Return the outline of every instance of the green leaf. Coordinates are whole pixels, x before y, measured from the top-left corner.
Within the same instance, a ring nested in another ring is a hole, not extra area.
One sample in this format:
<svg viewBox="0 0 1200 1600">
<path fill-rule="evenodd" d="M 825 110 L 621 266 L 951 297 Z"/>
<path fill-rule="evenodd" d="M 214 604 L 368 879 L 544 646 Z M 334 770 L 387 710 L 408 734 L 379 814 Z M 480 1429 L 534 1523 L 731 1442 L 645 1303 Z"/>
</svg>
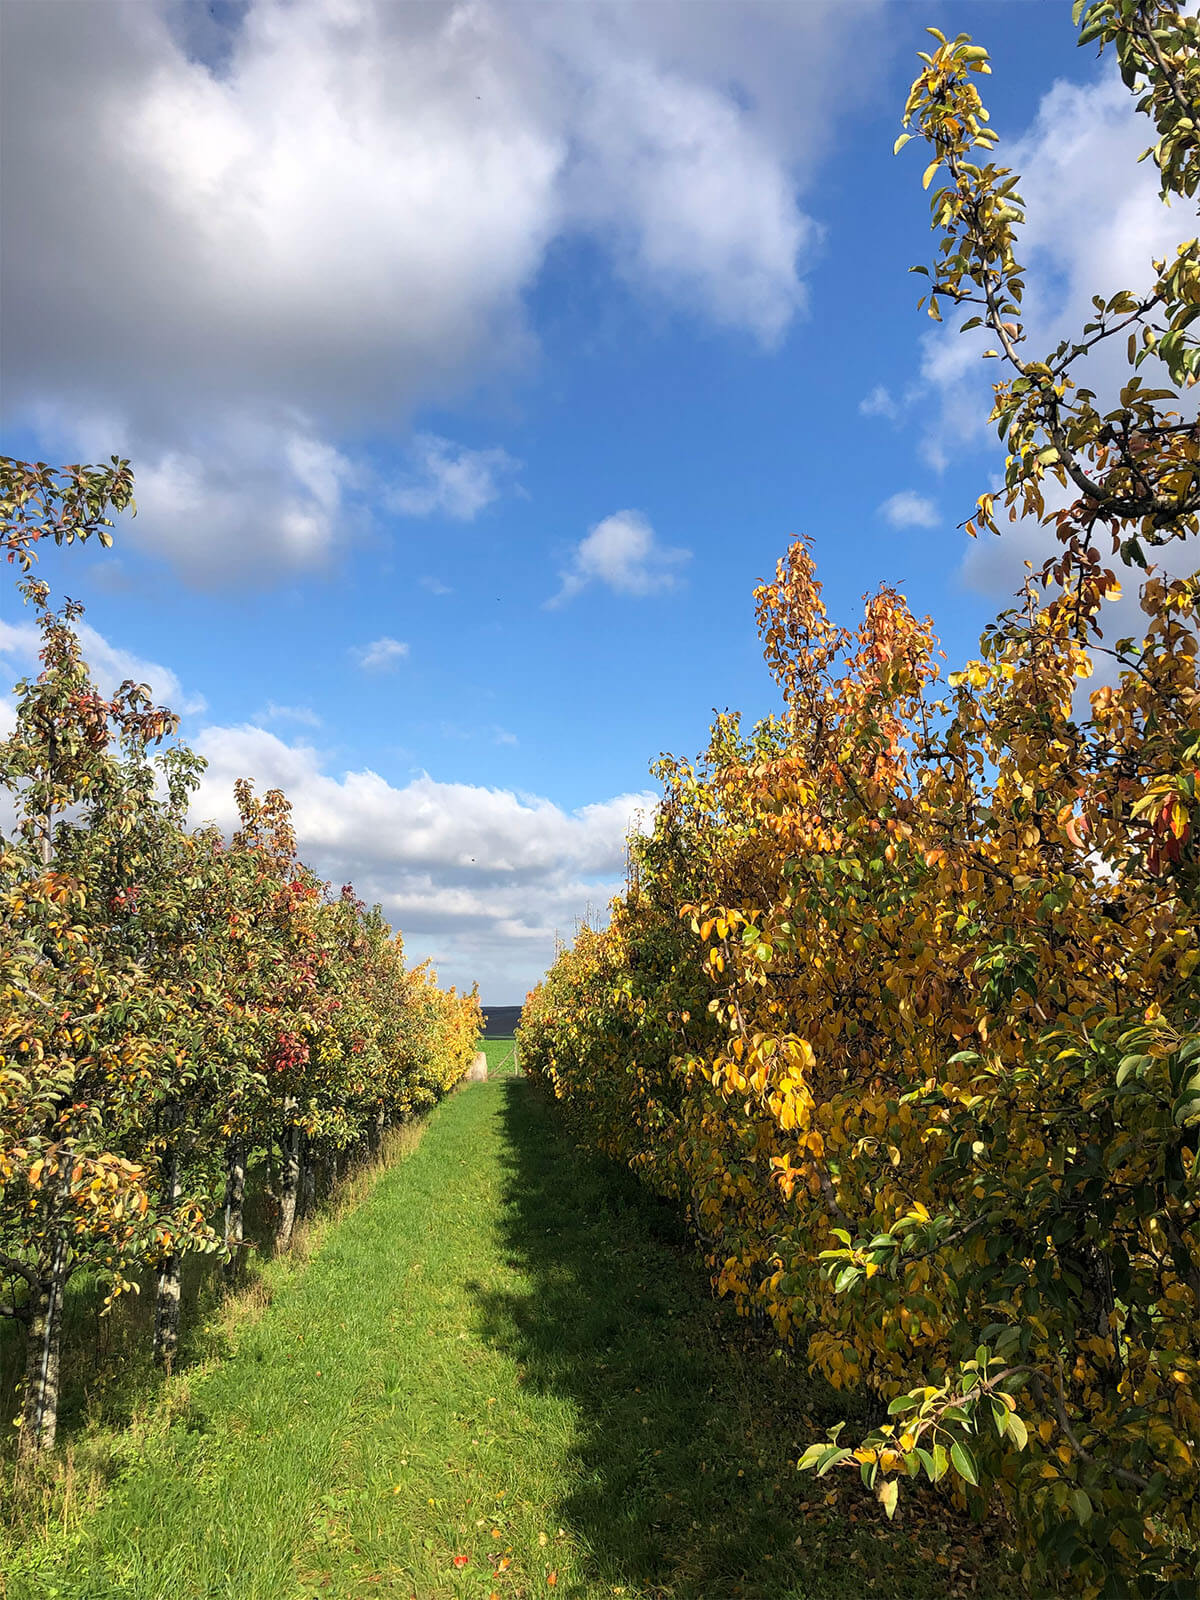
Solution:
<svg viewBox="0 0 1200 1600">
<path fill-rule="evenodd" d="M 922 183 L 922 188 L 928 190 L 933 177 L 940 164 L 940 158 L 935 158 L 928 166 L 923 174 Z"/>
<path fill-rule="evenodd" d="M 960 1476 L 973 1486 L 978 1486 L 978 1476 L 975 1461 L 969 1449 L 959 1441 L 955 1441 L 951 1448 L 950 1459 Z"/>
<path fill-rule="evenodd" d="M 903 147 L 912 139 L 913 135 L 908 133 L 903 133 L 896 140 L 893 147 L 893 155 L 898 154 Z"/>
</svg>

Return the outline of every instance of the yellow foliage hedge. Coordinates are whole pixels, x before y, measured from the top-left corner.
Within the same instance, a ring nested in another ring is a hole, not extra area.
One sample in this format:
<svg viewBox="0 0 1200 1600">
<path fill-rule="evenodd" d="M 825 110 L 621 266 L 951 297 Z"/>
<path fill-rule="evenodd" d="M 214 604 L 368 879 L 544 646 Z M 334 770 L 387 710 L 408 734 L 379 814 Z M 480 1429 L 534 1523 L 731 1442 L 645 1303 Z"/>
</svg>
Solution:
<svg viewBox="0 0 1200 1600">
<path fill-rule="evenodd" d="M 1018 178 L 990 160 L 996 140 L 975 85 L 990 68 L 983 48 L 930 30 L 936 41 L 911 89 L 898 146 L 923 139 L 939 256 L 926 273 L 928 314 L 986 328 L 1002 369 L 991 418 L 1007 448 L 1003 488 L 980 496 L 970 531 L 998 532 L 997 510 L 1045 524 L 1052 556 L 982 639 L 979 658 L 943 680 L 935 637 L 892 589 L 875 593 L 853 631 L 827 618 L 808 545 L 797 543 L 756 595 L 758 624 L 781 710 L 751 731 L 723 715 L 701 760 L 660 762 L 664 798 L 652 838 L 634 842 L 631 877 L 605 931 L 585 930 L 528 1000 L 520 1033 L 523 1065 L 557 1097 L 578 1137 L 622 1160 L 688 1207 L 720 1291 L 772 1323 L 782 1344 L 838 1385 L 872 1392 L 880 1423 L 858 1442 L 814 1441 L 799 1464 L 820 1473 L 855 1468 L 892 1515 L 906 1478 L 923 1474 L 976 1504 L 1005 1506 L 1025 1550 L 1031 1593 L 1194 1597 L 1200 1590 L 1200 681 L 1200 574 L 1172 576 L 1148 564 L 1160 547 L 1195 540 L 1200 514 L 1200 431 L 1191 394 L 1200 376 L 1200 242 L 1185 239 L 1143 293 L 1096 297 L 1091 321 L 1041 361 L 1025 352 Z M 1079 0 L 1080 41 L 1108 50 L 1154 128 L 1162 196 L 1193 205 L 1200 186 L 1200 23 L 1171 0 Z M 1106 641 L 1117 584 L 1113 556 L 1139 581 L 1140 626 Z M 1130 374 L 1104 401 L 1090 385 L 1092 352 L 1105 343 Z"/>
</svg>

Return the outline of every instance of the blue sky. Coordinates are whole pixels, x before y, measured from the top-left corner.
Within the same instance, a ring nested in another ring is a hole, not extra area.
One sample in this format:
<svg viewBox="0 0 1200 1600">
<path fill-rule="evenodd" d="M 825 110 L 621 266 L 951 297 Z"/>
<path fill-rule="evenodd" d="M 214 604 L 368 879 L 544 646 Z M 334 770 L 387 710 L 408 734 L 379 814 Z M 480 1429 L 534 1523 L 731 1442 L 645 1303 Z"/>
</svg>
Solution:
<svg viewBox="0 0 1200 1600">
<path fill-rule="evenodd" d="M 988 375 L 969 344 L 916 312 L 919 284 L 905 269 L 932 254 L 918 152 L 891 153 L 924 26 L 971 32 L 994 56 L 987 94 L 1005 159 L 1027 174 L 1033 329 L 1050 343 L 1096 292 L 1133 282 L 1186 221 L 1165 216 L 1136 157 L 1148 140 L 1107 64 L 1076 48 L 1066 0 L 811 4 L 376 4 L 355 0 L 209 5 L 6 0 L 4 453 L 60 461 L 130 455 L 138 478 L 139 517 L 118 527 L 115 550 L 45 551 L 40 575 L 84 603 L 100 674 L 141 676 L 184 713 L 184 733 L 211 761 L 197 814 L 227 822 L 238 773 L 290 792 L 306 859 L 382 904 L 417 956 L 497 1004 L 521 998 L 586 905 L 603 906 L 620 876 L 626 827 L 653 803 L 648 765 L 661 750 L 695 753 L 715 707 L 770 710 L 750 597 L 795 533 L 811 533 L 832 612 L 851 620 L 865 589 L 898 582 L 960 660 L 1018 581 L 1036 532 L 973 551 L 957 527 L 1001 464 L 985 430 Z M 24 671 L 31 640 L 9 580 L 0 601 L 0 661 Z"/>
</svg>

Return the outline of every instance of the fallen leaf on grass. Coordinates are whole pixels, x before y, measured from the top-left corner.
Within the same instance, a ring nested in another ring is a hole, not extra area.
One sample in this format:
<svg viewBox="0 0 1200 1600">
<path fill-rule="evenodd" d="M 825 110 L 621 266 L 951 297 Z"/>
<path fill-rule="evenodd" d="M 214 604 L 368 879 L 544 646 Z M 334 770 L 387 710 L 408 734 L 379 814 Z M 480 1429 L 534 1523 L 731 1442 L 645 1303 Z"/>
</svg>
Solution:
<svg viewBox="0 0 1200 1600">
<path fill-rule="evenodd" d="M 552 1587 L 556 1585 L 558 1580 L 558 1575 L 556 1570 L 551 1570 L 547 1575 L 547 1584 Z"/>
<path fill-rule="evenodd" d="M 469 1562 L 469 1556 L 460 1554 L 453 1557 L 452 1564 L 455 1568 L 464 1568 Z"/>
</svg>

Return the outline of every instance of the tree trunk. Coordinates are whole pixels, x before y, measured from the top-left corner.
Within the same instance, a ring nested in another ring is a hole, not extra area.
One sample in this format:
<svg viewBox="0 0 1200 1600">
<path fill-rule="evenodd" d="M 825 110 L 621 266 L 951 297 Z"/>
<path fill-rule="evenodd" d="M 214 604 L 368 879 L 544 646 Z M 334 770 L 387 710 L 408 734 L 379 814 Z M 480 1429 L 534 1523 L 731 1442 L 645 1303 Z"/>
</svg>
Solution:
<svg viewBox="0 0 1200 1600">
<path fill-rule="evenodd" d="M 302 1147 L 302 1161 L 300 1191 L 300 1209 L 303 1216 L 310 1216 L 316 1209 L 316 1171 L 311 1140 L 304 1135 Z"/>
<path fill-rule="evenodd" d="M 18 1439 L 18 1459 L 25 1462 L 53 1448 L 56 1436 L 63 1304 L 71 1267 L 68 1222 L 62 1213 L 69 1195 L 73 1154 L 59 1155 L 54 1238 L 48 1273 L 32 1288 L 27 1338 L 26 1375 L 21 1423 Z"/>
<path fill-rule="evenodd" d="M 328 1167 L 327 1193 L 332 1194 L 336 1191 L 339 1180 L 339 1151 L 335 1145 L 331 1150 Z"/>
<path fill-rule="evenodd" d="M 280 1189 L 280 1213 L 275 1243 L 277 1253 L 286 1250 L 290 1243 L 295 1223 L 300 1179 L 300 1152 L 301 1130 L 298 1125 L 292 1124 L 286 1128 L 281 1144 Z"/>
<path fill-rule="evenodd" d="M 170 1375 L 177 1354 L 180 1314 L 181 1286 L 181 1254 L 176 1248 L 161 1261 L 157 1275 L 154 1335 L 154 1353 L 156 1361 Z M 181 1195 L 180 1156 L 177 1126 L 179 1108 L 172 1108 L 170 1115 L 172 1129 L 169 1144 L 162 1161 L 163 1197 L 172 1214 L 176 1211 Z"/>
<path fill-rule="evenodd" d="M 224 1270 L 227 1281 L 232 1284 L 239 1275 L 242 1255 L 245 1172 L 245 1152 L 242 1140 L 234 1139 L 226 1147 L 226 1184 L 224 1222 L 224 1240 L 228 1255 Z"/>
</svg>

